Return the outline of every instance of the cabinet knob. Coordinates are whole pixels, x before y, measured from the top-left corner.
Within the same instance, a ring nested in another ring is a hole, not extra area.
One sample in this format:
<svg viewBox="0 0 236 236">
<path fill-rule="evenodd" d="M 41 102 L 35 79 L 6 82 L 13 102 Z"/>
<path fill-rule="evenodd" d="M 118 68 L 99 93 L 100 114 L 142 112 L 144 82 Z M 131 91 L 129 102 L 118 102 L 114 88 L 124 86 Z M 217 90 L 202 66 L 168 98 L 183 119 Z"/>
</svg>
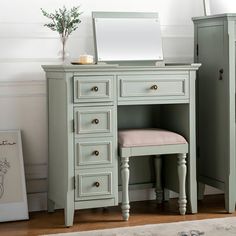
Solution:
<svg viewBox="0 0 236 236">
<path fill-rule="evenodd" d="M 96 182 L 93 184 L 97 187 L 101 186 L 100 185 L 100 183 L 98 182 Z"/>
<path fill-rule="evenodd" d="M 94 119 L 92 122 L 92 123 L 97 124 L 99 124 L 99 120 L 98 119 Z"/>
<path fill-rule="evenodd" d="M 90 90 L 97 92 L 98 91 L 98 87 L 96 86 L 95 86 Z"/>
<path fill-rule="evenodd" d="M 99 151 L 95 150 L 94 153 L 95 156 L 99 156 Z"/>
<path fill-rule="evenodd" d="M 156 85 L 152 85 L 150 88 L 150 89 L 155 90 L 159 89 L 158 88 L 158 86 Z"/>
</svg>

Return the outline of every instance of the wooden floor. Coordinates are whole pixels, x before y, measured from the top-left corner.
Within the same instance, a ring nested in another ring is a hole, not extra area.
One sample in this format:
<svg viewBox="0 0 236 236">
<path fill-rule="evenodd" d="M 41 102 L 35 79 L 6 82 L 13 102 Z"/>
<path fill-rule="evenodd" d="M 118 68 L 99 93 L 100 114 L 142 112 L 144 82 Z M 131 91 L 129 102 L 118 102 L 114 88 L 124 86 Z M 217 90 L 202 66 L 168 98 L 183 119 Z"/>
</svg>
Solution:
<svg viewBox="0 0 236 236">
<path fill-rule="evenodd" d="M 57 233 L 100 229 L 129 226 L 172 222 L 213 218 L 236 216 L 236 212 L 232 214 L 227 214 L 224 209 L 224 200 L 223 195 L 217 195 L 213 196 L 207 196 L 203 201 L 199 201 L 199 214 L 188 214 L 184 216 L 179 216 L 177 205 L 177 200 L 173 199 L 158 206 L 155 201 L 135 202 L 131 204 L 131 216 L 129 221 L 127 222 L 122 221 L 120 207 L 114 207 L 85 210 L 80 210 L 76 211 L 74 221 L 74 226 L 69 228 L 64 228 L 64 215 L 62 210 L 58 210 L 53 213 L 41 212 L 35 212 L 30 214 L 30 220 L 26 221 L 22 221 L 5 223 L 0 223 L 0 235 L 2 236 L 6 235 L 10 236 L 31 235 L 37 235 Z"/>
</svg>

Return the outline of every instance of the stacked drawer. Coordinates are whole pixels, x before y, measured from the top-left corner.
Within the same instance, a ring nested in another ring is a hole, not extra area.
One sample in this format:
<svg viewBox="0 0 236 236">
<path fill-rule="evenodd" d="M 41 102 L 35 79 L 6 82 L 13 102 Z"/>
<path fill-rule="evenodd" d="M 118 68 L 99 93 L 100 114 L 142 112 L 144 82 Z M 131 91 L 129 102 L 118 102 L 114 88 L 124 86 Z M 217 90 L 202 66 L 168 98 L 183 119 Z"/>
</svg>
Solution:
<svg viewBox="0 0 236 236">
<path fill-rule="evenodd" d="M 114 206 L 117 202 L 117 175 L 116 138 L 116 111 L 114 107 L 114 80 L 113 75 L 98 76 L 94 76 L 74 76 L 74 109 L 75 131 L 74 137 L 75 157 L 75 201 L 97 200 L 108 199 L 114 199 Z"/>
</svg>

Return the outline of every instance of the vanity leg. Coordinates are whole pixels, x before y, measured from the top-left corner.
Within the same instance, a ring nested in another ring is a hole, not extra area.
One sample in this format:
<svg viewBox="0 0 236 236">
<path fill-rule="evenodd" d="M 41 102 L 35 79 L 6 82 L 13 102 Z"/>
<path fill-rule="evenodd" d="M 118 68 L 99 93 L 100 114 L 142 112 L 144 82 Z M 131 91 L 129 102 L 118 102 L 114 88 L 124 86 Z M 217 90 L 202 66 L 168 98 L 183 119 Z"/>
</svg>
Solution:
<svg viewBox="0 0 236 236">
<path fill-rule="evenodd" d="M 204 198 L 205 184 L 204 184 L 200 182 L 197 183 L 198 191 L 198 200 L 203 200 Z"/>
<path fill-rule="evenodd" d="M 158 156 L 155 156 L 154 160 L 155 166 L 156 182 L 155 188 L 156 196 L 157 203 L 161 204 L 163 200 L 163 196 L 162 181 L 162 177 L 161 179 L 162 173 L 162 160 L 160 155 L 156 155 Z"/>
<path fill-rule="evenodd" d="M 181 215 L 185 215 L 186 211 L 186 206 L 187 202 L 186 197 L 186 170 L 187 172 L 186 163 L 186 154 L 179 154 L 178 157 L 178 168 L 179 186 L 179 198 L 178 202 L 179 204 L 179 210 Z"/>
<path fill-rule="evenodd" d="M 129 219 L 129 211 L 130 207 L 129 200 L 129 194 L 128 190 L 129 180 L 129 157 L 122 157 L 121 160 L 121 169 L 122 187 L 122 207 L 121 205 L 123 219 L 126 221 Z"/>
<path fill-rule="evenodd" d="M 225 187 L 225 196 L 224 194 L 225 200 L 225 208 L 228 213 L 232 213 L 235 212 L 235 190 L 234 186 L 235 184 L 235 180 L 231 178 L 233 177 L 231 176 L 229 176 L 229 180 L 227 182 L 226 180 Z"/>
<path fill-rule="evenodd" d="M 194 160 L 195 155 L 193 151 L 193 154 L 190 149 L 190 153 L 188 155 L 189 159 L 188 160 L 187 166 L 188 176 L 188 196 L 187 194 L 188 200 L 189 212 L 193 214 L 197 213 L 198 209 L 197 208 L 197 189 L 196 172 L 196 163 Z M 192 157 L 192 161 L 191 159 Z"/>
<path fill-rule="evenodd" d="M 64 211 L 65 222 L 65 226 L 68 227 L 73 226 L 74 214 L 74 201 L 73 203 L 69 197 L 67 197 L 66 205 Z"/>
<path fill-rule="evenodd" d="M 47 208 L 48 212 L 54 212 L 55 210 L 55 202 L 48 198 L 47 201 Z"/>
<path fill-rule="evenodd" d="M 170 195 L 170 190 L 169 190 L 165 188 L 164 189 L 164 201 L 169 201 Z"/>
</svg>

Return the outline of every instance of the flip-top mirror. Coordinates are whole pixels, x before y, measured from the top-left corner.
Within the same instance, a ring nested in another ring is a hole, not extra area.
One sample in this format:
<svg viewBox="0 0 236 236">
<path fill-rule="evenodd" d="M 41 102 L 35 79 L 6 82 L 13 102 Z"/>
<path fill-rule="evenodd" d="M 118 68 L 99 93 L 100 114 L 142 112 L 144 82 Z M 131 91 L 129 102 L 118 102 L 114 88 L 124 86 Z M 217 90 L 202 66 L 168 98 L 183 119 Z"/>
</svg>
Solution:
<svg viewBox="0 0 236 236">
<path fill-rule="evenodd" d="M 163 61 L 162 43 L 159 18 L 158 17 L 158 13 L 141 13 L 119 12 L 93 12 L 93 20 L 94 34 L 96 58 L 96 62 L 107 62 L 138 61 Z"/>
</svg>

